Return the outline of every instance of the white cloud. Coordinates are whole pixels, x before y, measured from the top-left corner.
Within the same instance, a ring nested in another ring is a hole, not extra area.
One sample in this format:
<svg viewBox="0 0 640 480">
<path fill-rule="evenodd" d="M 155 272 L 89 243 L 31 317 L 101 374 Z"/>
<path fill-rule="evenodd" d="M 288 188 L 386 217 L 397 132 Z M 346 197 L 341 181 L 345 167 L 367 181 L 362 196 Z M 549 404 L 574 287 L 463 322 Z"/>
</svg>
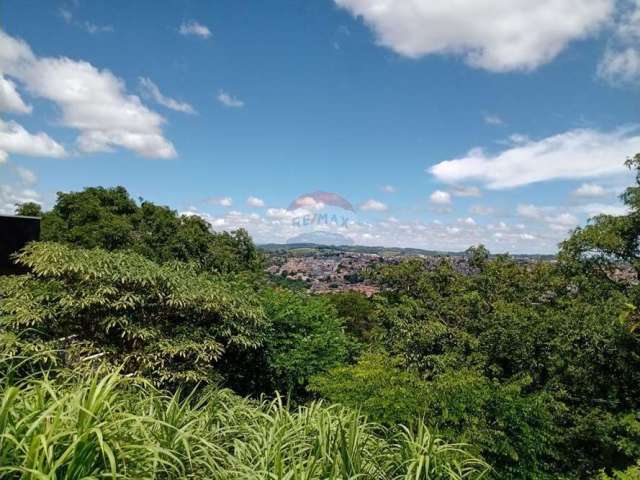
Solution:
<svg viewBox="0 0 640 480">
<path fill-rule="evenodd" d="M 140 87 L 144 95 L 151 98 L 160 104 L 170 109 L 181 112 L 191 114 L 195 114 L 196 112 L 192 106 L 188 103 L 179 101 L 163 95 L 156 84 L 150 78 L 141 77 L 139 79 Z"/>
<path fill-rule="evenodd" d="M 225 207 L 229 207 L 232 206 L 233 202 L 232 198 L 228 196 L 223 196 L 225 197 L 212 197 L 205 199 L 205 202 L 213 205 L 217 205 Z"/>
<path fill-rule="evenodd" d="M 589 204 L 580 206 L 578 210 L 586 214 L 590 217 L 596 216 L 601 214 L 617 216 L 626 215 L 629 213 L 629 208 L 624 205 L 616 204 L 618 205 L 612 204 L 591 203 Z"/>
<path fill-rule="evenodd" d="M 74 16 L 73 12 L 69 8 L 61 7 L 58 12 L 61 17 L 67 24 L 76 26 L 82 29 L 91 34 L 97 34 L 107 32 L 114 32 L 113 26 L 109 25 L 98 25 L 88 21 L 81 22 L 77 21 L 74 21 Z"/>
<path fill-rule="evenodd" d="M 578 225 L 579 221 L 576 216 L 568 212 L 562 212 L 556 207 L 544 206 L 546 207 L 540 207 L 530 204 L 520 204 L 517 208 L 518 215 L 522 217 L 546 223 L 552 230 L 561 231 L 565 231 Z"/>
<path fill-rule="evenodd" d="M 266 212 L 266 216 L 271 219 L 280 220 L 293 219 L 299 215 L 297 210 L 291 210 L 283 208 L 269 208 Z"/>
<path fill-rule="evenodd" d="M 246 204 L 251 207 L 260 208 L 261 208 L 265 206 L 265 201 L 255 196 L 251 196 L 247 198 Z"/>
<path fill-rule="evenodd" d="M 590 198 L 595 198 L 604 196 L 608 195 L 606 189 L 600 185 L 593 183 L 584 183 L 572 193 L 575 197 Z"/>
<path fill-rule="evenodd" d="M 426 170 L 442 181 L 451 183 L 472 180 L 483 181 L 489 189 L 500 189 L 520 186 L 538 182 L 559 179 L 593 178 L 625 172 L 624 159 L 640 150 L 640 135 L 637 128 L 620 128 L 611 132 L 602 132 L 590 129 L 577 129 L 536 141 L 524 140 L 499 153 L 491 155 L 478 148 L 469 151 L 465 157 L 443 161 Z"/>
<path fill-rule="evenodd" d="M 578 219 L 575 215 L 565 212 L 556 215 L 545 217 L 545 222 L 552 224 L 552 226 L 556 226 L 564 228 L 574 227 L 579 223 Z"/>
<path fill-rule="evenodd" d="M 517 211 L 518 215 L 530 219 L 541 219 L 551 210 L 553 210 L 553 207 L 538 207 L 534 205 L 530 204 L 521 204 L 517 206 Z"/>
<path fill-rule="evenodd" d="M 504 121 L 499 116 L 490 114 L 486 114 L 483 118 L 485 123 L 489 125 L 503 125 Z"/>
<path fill-rule="evenodd" d="M 186 36 L 189 35 L 194 35 L 204 39 L 211 37 L 211 32 L 207 26 L 201 24 L 194 20 L 182 23 L 179 28 L 179 33 Z"/>
<path fill-rule="evenodd" d="M 346 9 L 354 16 L 362 17 L 365 23 L 375 31 L 378 43 L 408 57 L 415 58 L 430 54 L 453 54 L 463 56 L 468 64 L 493 71 L 531 70 L 554 59 L 571 41 L 583 38 L 596 31 L 609 19 L 613 12 L 615 0 L 455 0 L 335 0 L 336 4 Z"/>
<path fill-rule="evenodd" d="M 98 25 L 91 22 L 86 21 L 80 24 L 87 32 L 91 34 L 95 34 L 109 32 L 113 32 L 113 26 L 109 25 Z"/>
<path fill-rule="evenodd" d="M 17 165 L 16 170 L 17 174 L 25 185 L 32 185 L 37 182 L 37 178 L 36 174 L 32 171 L 26 168 Z"/>
<path fill-rule="evenodd" d="M 385 185 L 382 187 L 382 191 L 386 193 L 394 193 L 396 192 L 396 188 L 394 186 L 390 185 Z"/>
<path fill-rule="evenodd" d="M 36 58 L 26 43 L 15 39 L 0 30 L 0 70 L 23 83 L 32 95 L 53 101 L 60 109 L 62 114 L 61 124 L 79 130 L 80 134 L 77 140 L 80 149 L 88 152 L 111 151 L 115 147 L 126 148 L 146 157 L 161 158 L 171 158 L 177 156 L 174 147 L 163 135 L 162 126 L 165 121 L 162 116 L 144 106 L 138 97 L 127 93 L 124 82 L 107 70 L 99 70 L 88 62 L 76 61 L 64 57 L 56 58 Z"/>
<path fill-rule="evenodd" d="M 234 97 L 222 90 L 219 90 L 217 97 L 218 101 L 224 105 L 228 107 L 236 108 L 240 108 L 245 105 L 243 101 L 238 99 L 239 98 Z"/>
<path fill-rule="evenodd" d="M 477 197 L 481 196 L 481 192 L 479 188 L 475 186 L 463 186 L 459 185 L 457 186 L 453 186 L 450 192 L 452 195 L 460 197 Z"/>
<path fill-rule="evenodd" d="M 24 189 L 9 185 L 0 185 L 0 214 L 15 214 L 15 205 L 17 204 L 29 202 L 42 203 L 40 195 L 36 192 L 28 188 Z"/>
<path fill-rule="evenodd" d="M 630 84 L 640 81 L 640 48 L 627 47 L 627 48 L 617 50 L 609 49 L 607 50 L 598 66 L 598 75 L 607 81 L 612 84 Z"/>
<path fill-rule="evenodd" d="M 431 203 L 437 205 L 451 205 L 451 196 L 448 192 L 437 190 L 431 194 L 429 198 Z"/>
<path fill-rule="evenodd" d="M 73 19 L 73 14 L 69 9 L 62 7 L 59 9 L 59 13 L 63 20 L 67 23 L 71 23 Z"/>
<path fill-rule="evenodd" d="M 613 37 L 610 41 L 598 66 L 598 75 L 606 81 L 614 85 L 632 84 L 640 82 L 640 3 L 636 1 L 622 6 L 619 21 L 616 27 Z"/>
<path fill-rule="evenodd" d="M 549 224 L 543 219 L 533 225 L 499 223 L 486 225 L 478 224 L 471 218 L 460 218 L 453 223 L 436 220 L 425 222 L 418 220 L 412 220 L 389 218 L 369 222 L 359 221 L 349 221 L 347 226 L 340 224 L 318 225 L 313 222 L 314 212 L 301 208 L 294 210 L 283 208 L 269 208 L 259 214 L 255 212 L 230 211 L 214 216 L 191 209 L 188 213 L 201 215 L 216 229 L 232 230 L 242 227 L 248 230 L 257 243 L 275 242 L 283 243 L 305 231 L 321 230 L 342 234 L 353 240 L 356 244 L 413 247 L 449 251 L 463 251 L 471 245 L 484 244 L 493 252 L 509 251 L 515 253 L 556 252 L 557 243 L 565 238 L 569 229 L 570 217 L 560 216 L 563 212 L 549 211 L 544 214 L 559 223 Z M 301 220 L 306 215 L 311 219 L 306 228 Z"/>
<path fill-rule="evenodd" d="M 482 215 L 488 215 L 492 214 L 495 210 L 491 207 L 475 204 L 477 205 L 472 205 L 469 210 L 471 214 Z"/>
<path fill-rule="evenodd" d="M 302 208 L 303 209 L 320 210 L 324 209 L 326 205 L 322 202 L 310 196 L 304 196 L 296 199 L 292 204 L 291 208 L 295 209 L 293 210 Z"/>
<path fill-rule="evenodd" d="M 0 74 L 0 111 L 25 114 L 32 112 L 32 107 L 25 104 L 17 90 L 14 82 Z"/>
<path fill-rule="evenodd" d="M 370 199 L 360 205 L 360 209 L 364 211 L 384 212 L 388 210 L 388 206 L 381 202 L 374 199 Z"/>
<path fill-rule="evenodd" d="M 29 156 L 34 156 L 60 158 L 65 156 L 66 152 L 63 146 L 58 143 L 43 132 L 32 134 L 19 124 L 14 121 L 10 121 L 6 122 L 0 119 L 0 151 L 4 153 L 3 157 L 6 159 L 6 154 L 17 154 Z"/>
</svg>

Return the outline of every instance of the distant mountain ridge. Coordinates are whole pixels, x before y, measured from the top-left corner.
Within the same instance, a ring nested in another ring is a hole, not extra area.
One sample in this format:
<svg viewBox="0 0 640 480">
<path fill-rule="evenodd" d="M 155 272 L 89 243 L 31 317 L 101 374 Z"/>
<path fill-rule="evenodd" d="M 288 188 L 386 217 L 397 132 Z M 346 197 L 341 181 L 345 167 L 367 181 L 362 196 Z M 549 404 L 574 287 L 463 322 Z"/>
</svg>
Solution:
<svg viewBox="0 0 640 480">
<path fill-rule="evenodd" d="M 295 253 L 296 249 L 301 251 L 297 253 L 329 253 L 333 252 L 338 253 L 348 253 L 346 252 L 369 254 L 374 254 L 382 256 L 440 256 L 461 257 L 467 254 L 463 251 L 443 251 L 414 248 L 350 245 L 341 245 L 337 246 L 314 243 L 302 243 L 285 243 L 287 244 L 274 243 L 260 244 L 256 246 L 261 250 L 268 253 L 283 252 L 288 252 Z M 550 254 L 509 254 L 514 258 L 528 258 L 542 260 L 554 260 L 557 256 Z M 492 257 L 498 256 L 492 253 Z"/>
</svg>

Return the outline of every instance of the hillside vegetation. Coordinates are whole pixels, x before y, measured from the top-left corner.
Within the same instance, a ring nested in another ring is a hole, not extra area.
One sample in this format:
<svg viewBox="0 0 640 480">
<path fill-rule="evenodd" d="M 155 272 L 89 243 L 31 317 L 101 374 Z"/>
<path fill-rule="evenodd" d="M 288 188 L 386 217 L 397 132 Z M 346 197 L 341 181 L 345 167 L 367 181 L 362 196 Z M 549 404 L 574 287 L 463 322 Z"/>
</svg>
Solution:
<svg viewBox="0 0 640 480">
<path fill-rule="evenodd" d="M 562 243 L 556 262 L 520 262 L 508 256 L 492 256 L 481 246 L 468 250 L 469 273 L 458 273 L 445 258 L 435 264 L 414 258 L 367 273 L 381 291 L 370 299 L 353 292 L 313 295 L 270 282 L 263 272 L 263 259 L 246 232 L 212 233 L 204 220 L 131 199 L 124 188 L 93 188 L 61 195 L 52 210 L 43 214 L 43 241 L 31 244 L 15 257 L 31 273 L 0 279 L 0 478 L 23 479 L 142 478 L 351 479 L 638 479 L 640 449 L 640 154 L 626 162 L 639 176 L 621 197 L 630 213 L 616 217 L 601 214 Z M 19 206 L 20 213 L 39 213 L 29 204 Z"/>
</svg>

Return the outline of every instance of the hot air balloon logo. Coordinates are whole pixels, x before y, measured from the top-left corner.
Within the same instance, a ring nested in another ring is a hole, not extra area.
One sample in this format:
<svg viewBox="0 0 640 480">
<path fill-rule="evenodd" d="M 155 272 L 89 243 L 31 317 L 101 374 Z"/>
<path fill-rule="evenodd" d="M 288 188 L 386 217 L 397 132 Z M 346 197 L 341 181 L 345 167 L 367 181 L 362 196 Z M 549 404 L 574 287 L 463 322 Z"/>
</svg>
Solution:
<svg viewBox="0 0 640 480">
<path fill-rule="evenodd" d="M 316 205 L 325 205 L 338 207 L 348 211 L 355 212 L 355 210 L 350 202 L 343 197 L 335 193 L 319 191 L 314 192 L 301 195 L 294 200 L 289 206 L 289 210 L 296 210 L 301 208 L 312 207 Z"/>
</svg>

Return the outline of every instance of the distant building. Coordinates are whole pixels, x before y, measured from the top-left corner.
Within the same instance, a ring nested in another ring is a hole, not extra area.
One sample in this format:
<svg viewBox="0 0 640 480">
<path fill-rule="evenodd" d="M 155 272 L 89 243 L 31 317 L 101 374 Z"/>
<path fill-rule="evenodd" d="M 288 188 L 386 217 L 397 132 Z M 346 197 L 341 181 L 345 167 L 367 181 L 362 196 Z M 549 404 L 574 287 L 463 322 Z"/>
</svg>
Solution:
<svg viewBox="0 0 640 480">
<path fill-rule="evenodd" d="M 11 259 L 11 255 L 21 249 L 29 242 L 39 240 L 40 236 L 40 217 L 11 216 L 0 215 L 0 275 L 14 274 L 24 272 Z"/>
</svg>

